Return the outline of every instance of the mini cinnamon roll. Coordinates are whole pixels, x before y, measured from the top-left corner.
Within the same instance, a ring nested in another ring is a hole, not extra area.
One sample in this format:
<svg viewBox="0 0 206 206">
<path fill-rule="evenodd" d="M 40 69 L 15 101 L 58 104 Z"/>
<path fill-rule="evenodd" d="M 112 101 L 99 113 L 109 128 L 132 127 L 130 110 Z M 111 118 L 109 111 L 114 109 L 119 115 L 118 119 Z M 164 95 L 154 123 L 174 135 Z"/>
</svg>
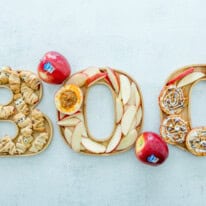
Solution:
<svg viewBox="0 0 206 206">
<path fill-rule="evenodd" d="M 159 104 L 162 110 L 167 114 L 179 114 L 183 109 L 185 104 L 185 100 L 184 96 L 183 91 L 181 88 L 177 88 L 175 85 L 171 85 L 169 86 L 165 86 L 161 92 L 160 95 L 159 100 Z"/>
<path fill-rule="evenodd" d="M 189 130 L 189 127 L 187 122 L 180 117 L 176 115 L 173 115 L 169 116 L 165 119 L 164 119 L 160 128 L 160 132 L 162 137 L 168 142 L 172 144 L 180 144 L 185 142 L 185 139 L 187 134 Z"/>
</svg>

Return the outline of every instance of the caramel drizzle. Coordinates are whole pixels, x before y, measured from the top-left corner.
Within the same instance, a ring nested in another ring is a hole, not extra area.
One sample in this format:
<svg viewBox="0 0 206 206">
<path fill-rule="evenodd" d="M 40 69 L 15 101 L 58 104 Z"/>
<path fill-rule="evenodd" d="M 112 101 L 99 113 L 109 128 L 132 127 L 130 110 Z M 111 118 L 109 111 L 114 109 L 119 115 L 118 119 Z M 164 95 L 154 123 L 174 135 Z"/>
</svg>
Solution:
<svg viewBox="0 0 206 206">
<path fill-rule="evenodd" d="M 193 150 L 195 150 L 197 152 L 206 152 L 206 130 L 197 130 L 199 131 L 192 132 L 192 135 L 191 133 L 189 138 L 191 138 L 191 137 L 193 138 L 189 140 L 189 142 Z"/>
<path fill-rule="evenodd" d="M 174 87 L 170 88 L 167 88 L 167 89 L 164 94 L 163 98 L 162 105 L 163 106 L 165 111 L 170 114 L 180 113 L 184 107 L 185 100 L 182 89 Z"/>
<path fill-rule="evenodd" d="M 183 143 L 185 141 L 185 137 L 188 131 L 187 128 L 188 128 L 186 123 L 184 121 L 177 117 L 173 118 L 168 118 L 165 123 L 167 124 L 165 125 L 160 125 L 165 128 L 166 137 L 170 138 L 171 140 L 179 143 Z"/>
</svg>

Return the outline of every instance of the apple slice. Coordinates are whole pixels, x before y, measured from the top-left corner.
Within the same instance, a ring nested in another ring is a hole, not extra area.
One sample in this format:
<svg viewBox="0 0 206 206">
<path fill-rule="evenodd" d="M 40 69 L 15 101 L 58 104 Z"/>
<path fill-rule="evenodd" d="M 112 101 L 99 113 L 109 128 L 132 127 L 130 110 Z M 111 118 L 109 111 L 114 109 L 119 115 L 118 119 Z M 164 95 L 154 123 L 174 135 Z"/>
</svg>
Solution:
<svg viewBox="0 0 206 206">
<path fill-rule="evenodd" d="M 131 130 L 125 137 L 123 137 L 120 143 L 117 148 L 117 150 L 122 150 L 127 148 L 133 145 L 135 142 L 137 138 L 137 134 L 138 136 L 136 129 Z"/>
<path fill-rule="evenodd" d="M 76 126 L 80 121 L 80 120 L 76 118 L 72 118 L 69 116 L 57 122 L 58 125 L 61 126 Z"/>
<path fill-rule="evenodd" d="M 109 153 L 113 151 L 118 145 L 121 139 L 122 134 L 121 131 L 121 125 L 118 125 L 114 133 L 114 134 L 111 139 L 107 147 L 106 152 L 107 153 Z"/>
<path fill-rule="evenodd" d="M 135 101 L 134 90 L 131 84 L 131 94 L 129 99 L 127 103 L 129 105 L 134 105 L 135 107 Z"/>
<path fill-rule="evenodd" d="M 132 86 L 131 84 L 133 92 L 135 99 L 134 97 L 135 101 L 135 105 L 137 108 L 140 104 L 140 95 L 138 90 L 137 89 L 136 85 L 133 83 L 132 82 Z"/>
<path fill-rule="evenodd" d="M 77 152 L 79 152 L 81 150 L 81 146 L 82 134 L 85 128 L 84 129 L 84 125 L 81 121 L 75 128 L 73 132 L 72 137 L 71 145 L 73 150 Z"/>
<path fill-rule="evenodd" d="M 128 101 L 130 97 L 131 91 L 130 82 L 128 78 L 124 75 L 120 75 L 119 78 L 120 76 L 120 89 L 121 95 L 123 102 L 123 104 L 126 104 Z"/>
<path fill-rule="evenodd" d="M 123 107 L 122 102 L 120 98 L 116 98 L 116 123 L 119 123 L 122 117 L 123 113 Z"/>
<path fill-rule="evenodd" d="M 136 128 L 137 127 L 137 123 L 136 114 L 131 124 L 129 131 L 130 131 Z"/>
<path fill-rule="evenodd" d="M 106 149 L 106 148 L 105 146 L 94 141 L 88 138 L 82 137 L 82 141 L 81 141 L 83 146 L 89 151 L 93 153 L 98 153 L 96 154 L 100 153 L 104 153 Z"/>
<path fill-rule="evenodd" d="M 87 75 L 84 73 L 78 73 L 73 75 L 72 75 L 66 83 L 67 84 L 74 84 L 80 87 L 81 87 L 85 84 L 87 79 Z"/>
<path fill-rule="evenodd" d="M 131 105 L 130 105 L 124 114 L 122 119 L 121 124 L 122 131 L 124 135 L 127 135 L 132 124 L 133 119 L 134 120 L 137 110 L 137 108 L 135 106 Z"/>
<path fill-rule="evenodd" d="M 86 149 L 81 143 L 80 147 L 80 151 L 82 151 L 86 150 Z"/>
<path fill-rule="evenodd" d="M 114 89 L 117 94 L 119 93 L 119 85 L 117 77 L 115 73 L 112 69 L 108 68 L 106 68 L 106 69 L 108 76 L 109 80 L 111 83 Z"/>
<path fill-rule="evenodd" d="M 78 112 L 80 111 L 76 112 L 75 114 L 70 115 L 67 117 L 68 119 L 71 118 L 76 118 L 82 121 L 84 121 L 83 115 L 82 112 Z"/>
<path fill-rule="evenodd" d="M 139 125 L 142 119 L 142 107 L 139 107 L 139 108 L 136 115 L 136 127 Z"/>
<path fill-rule="evenodd" d="M 63 119 L 69 115 L 66 115 L 62 113 L 59 111 L 57 111 L 58 115 L 58 121 L 62 120 Z"/>
<path fill-rule="evenodd" d="M 129 99 L 128 102 L 129 105 L 134 105 L 138 107 L 140 103 L 140 96 L 136 86 L 134 82 L 132 82 L 131 87 L 131 94 Z"/>
<path fill-rule="evenodd" d="M 85 74 L 89 77 L 93 76 L 99 73 L 100 73 L 100 71 L 98 67 L 90 67 L 86 68 L 83 72 Z"/>
<path fill-rule="evenodd" d="M 86 83 L 88 87 L 92 85 L 98 81 L 99 81 L 107 76 L 107 74 L 105 73 L 98 73 L 88 78 Z"/>
<path fill-rule="evenodd" d="M 65 138 L 70 145 L 72 141 L 72 132 L 71 131 L 67 126 L 64 130 L 64 134 Z"/>
<path fill-rule="evenodd" d="M 112 87 L 112 84 L 108 77 L 108 74 L 107 74 L 104 80 L 105 80 L 105 83 Z"/>
<path fill-rule="evenodd" d="M 191 73 L 186 76 L 182 79 L 180 80 L 177 86 L 178 87 L 182 87 L 194 82 L 195 81 L 205 76 L 205 74 L 201 72 L 194 72 L 192 73 Z"/>
<path fill-rule="evenodd" d="M 184 71 L 178 75 L 174 78 L 172 79 L 166 84 L 167 86 L 173 84 L 177 81 L 180 80 L 189 74 L 193 72 L 194 72 L 194 67 L 193 67 L 191 68 L 190 68 Z"/>
</svg>

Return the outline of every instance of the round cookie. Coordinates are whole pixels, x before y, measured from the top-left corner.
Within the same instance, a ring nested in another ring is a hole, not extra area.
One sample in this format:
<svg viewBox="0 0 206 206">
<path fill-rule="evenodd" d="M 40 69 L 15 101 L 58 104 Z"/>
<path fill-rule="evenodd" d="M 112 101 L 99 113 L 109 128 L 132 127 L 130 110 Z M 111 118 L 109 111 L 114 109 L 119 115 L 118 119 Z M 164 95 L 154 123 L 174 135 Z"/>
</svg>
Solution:
<svg viewBox="0 0 206 206">
<path fill-rule="evenodd" d="M 165 141 L 176 146 L 180 148 L 188 151 L 197 156 L 206 156 L 206 126 L 192 128 L 191 122 L 190 111 L 190 96 L 192 89 L 199 81 L 206 80 L 206 65 L 192 65 L 179 69 L 170 75 L 160 94 L 159 99 L 160 112 L 161 116 L 161 121 L 160 132 Z"/>
<path fill-rule="evenodd" d="M 66 142 L 74 151 L 86 154 L 97 155 L 110 155 L 115 154 L 129 150 L 134 144 L 141 130 L 143 119 L 143 104 L 141 92 L 136 82 L 128 75 L 123 72 L 107 67 L 90 67 L 74 74 L 66 80 L 63 86 L 57 92 L 55 96 L 55 101 L 58 112 L 58 123 L 61 134 Z M 97 84 L 105 84 L 111 91 L 114 99 L 115 115 L 114 130 L 110 136 L 100 141 L 90 134 L 87 123 L 86 112 L 87 94 L 90 88 Z M 77 91 L 79 92 L 72 92 Z"/>
<path fill-rule="evenodd" d="M 0 69 L 0 87 L 5 87 L 9 89 L 12 93 L 12 98 L 10 102 L 5 105 L 0 105 L 0 121 L 9 121 L 16 124 L 17 132 L 15 137 L 10 137 L 6 135 L 0 139 L 0 156 L 25 156 L 34 155 L 39 153 L 46 149 L 50 142 L 52 138 L 52 126 L 51 122 L 48 117 L 39 110 L 35 108 L 41 100 L 42 96 L 42 85 L 40 79 L 33 73 L 29 71 L 18 70 L 14 70 L 9 67 L 4 67 Z"/>
</svg>

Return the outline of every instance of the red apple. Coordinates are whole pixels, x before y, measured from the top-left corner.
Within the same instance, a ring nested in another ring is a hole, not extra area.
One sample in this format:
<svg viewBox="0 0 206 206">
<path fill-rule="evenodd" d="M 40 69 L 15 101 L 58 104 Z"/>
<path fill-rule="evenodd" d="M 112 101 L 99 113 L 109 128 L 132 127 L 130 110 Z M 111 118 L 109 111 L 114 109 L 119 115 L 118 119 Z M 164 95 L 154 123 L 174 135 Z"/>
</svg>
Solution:
<svg viewBox="0 0 206 206">
<path fill-rule="evenodd" d="M 155 166 L 159 165 L 164 162 L 167 158 L 169 153 L 167 144 L 164 141 L 158 134 L 151 132 L 143 132 L 139 137 L 136 142 L 135 153 L 136 151 L 136 157 L 142 162 L 149 165 Z"/>
<path fill-rule="evenodd" d="M 59 53 L 54 51 L 50 51 L 45 54 L 41 60 L 38 66 L 38 74 L 41 79 L 46 82 L 52 84 L 60 84 L 69 76 L 71 72 L 71 68 L 69 63 L 65 57 Z"/>
</svg>

